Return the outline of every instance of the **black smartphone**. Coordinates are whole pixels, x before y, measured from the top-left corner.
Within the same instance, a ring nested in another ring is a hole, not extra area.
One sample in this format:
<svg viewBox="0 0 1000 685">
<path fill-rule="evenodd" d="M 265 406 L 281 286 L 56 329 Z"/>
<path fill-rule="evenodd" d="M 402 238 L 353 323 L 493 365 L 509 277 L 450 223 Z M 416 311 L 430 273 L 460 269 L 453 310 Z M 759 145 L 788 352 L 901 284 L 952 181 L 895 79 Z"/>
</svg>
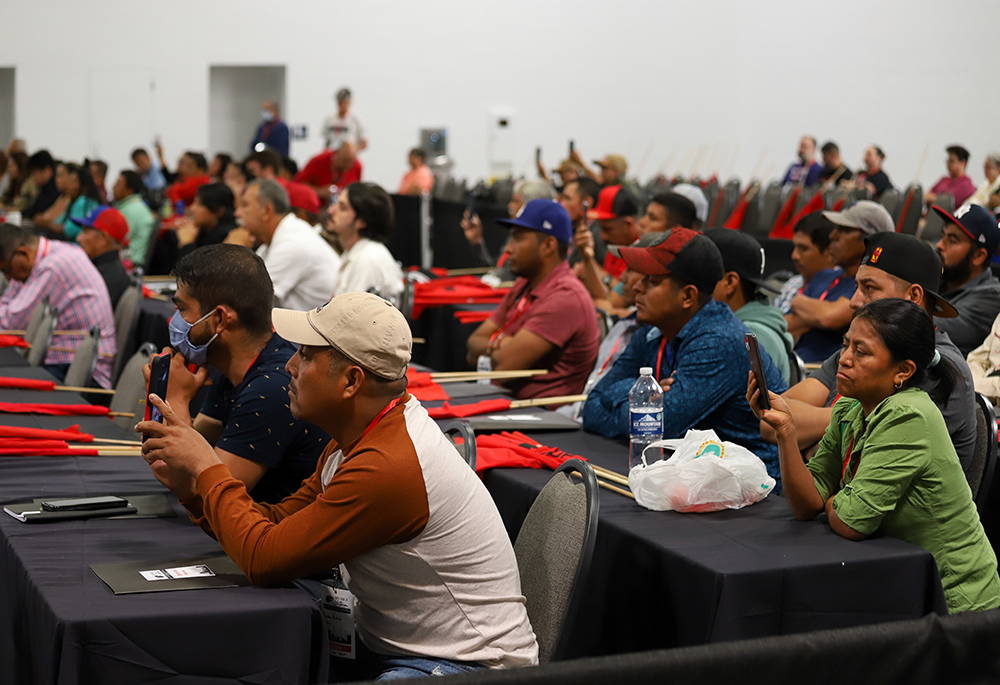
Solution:
<svg viewBox="0 0 1000 685">
<path fill-rule="evenodd" d="M 128 501 L 122 497 L 114 496 L 95 496 L 97 497 L 42 501 L 40 506 L 47 511 L 66 511 L 77 510 L 75 511 L 115 508 L 128 506 Z"/>
<path fill-rule="evenodd" d="M 745 343 L 748 351 L 751 368 L 757 382 L 760 393 L 759 398 L 759 404 L 762 409 L 767 410 L 771 409 L 771 405 L 768 392 L 761 356 L 757 339 L 755 334 L 749 333 L 745 335 Z"/>
<path fill-rule="evenodd" d="M 571 139 L 569 142 L 569 155 L 571 158 L 575 150 L 575 145 L 574 140 Z"/>
<path fill-rule="evenodd" d="M 171 352 L 168 351 L 152 357 L 150 375 L 147 391 L 147 397 L 144 420 L 162 422 L 163 418 L 161 412 L 149 402 L 149 394 L 155 394 L 163 400 L 166 396 L 168 386 L 169 370 L 172 356 Z M 148 434 L 143 434 L 142 440 L 144 441 L 148 438 Z"/>
<path fill-rule="evenodd" d="M 536 147 L 535 156 L 536 165 L 540 163 L 542 158 L 542 150 L 540 146 Z"/>
</svg>

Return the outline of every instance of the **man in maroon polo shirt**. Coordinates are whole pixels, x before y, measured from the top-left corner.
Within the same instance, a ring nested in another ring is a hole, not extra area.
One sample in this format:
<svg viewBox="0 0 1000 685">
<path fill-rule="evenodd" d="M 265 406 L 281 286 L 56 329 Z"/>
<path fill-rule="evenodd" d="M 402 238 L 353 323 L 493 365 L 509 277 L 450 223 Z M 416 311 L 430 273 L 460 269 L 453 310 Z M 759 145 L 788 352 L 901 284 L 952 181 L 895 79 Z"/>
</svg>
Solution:
<svg viewBox="0 0 1000 685">
<path fill-rule="evenodd" d="M 518 278 L 513 287 L 491 316 L 470 337 L 467 344 L 467 360 L 481 370 L 548 369 L 546 374 L 507 383 L 518 399 L 576 394 L 581 392 L 597 356 L 599 341 L 595 312 L 589 293 L 571 271 L 567 259 L 569 244 L 573 236 L 572 223 L 566 210 L 555 200 L 537 199 L 529 202 L 517 218 L 497 221 L 511 228 L 511 235 L 506 247 L 507 263 Z"/>
</svg>

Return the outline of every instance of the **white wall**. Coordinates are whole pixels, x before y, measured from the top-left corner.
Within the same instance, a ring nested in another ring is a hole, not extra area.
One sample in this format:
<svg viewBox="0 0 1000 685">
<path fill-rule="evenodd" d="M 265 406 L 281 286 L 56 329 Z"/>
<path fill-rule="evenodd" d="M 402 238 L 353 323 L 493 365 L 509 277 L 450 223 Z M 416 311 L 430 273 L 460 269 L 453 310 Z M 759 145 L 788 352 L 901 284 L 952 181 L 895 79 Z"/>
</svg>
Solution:
<svg viewBox="0 0 1000 685">
<path fill-rule="evenodd" d="M 698 148 L 705 145 L 700 171 L 749 173 L 762 153 L 765 161 L 758 170 L 779 174 L 794 156 L 800 133 L 839 141 L 846 163 L 857 167 L 864 147 L 875 141 L 887 152 L 885 169 L 900 186 L 914 177 L 926 143 L 931 149 L 920 179 L 926 184 L 943 173 L 944 145 L 960 141 L 974 153 L 970 173 L 978 182 L 984 153 L 999 148 L 996 29 L 1000 24 L 998 0 L 952 0 L 803 2 L 795 0 L 638 0 L 613 3 L 595 0 L 482 2 L 451 0 L 345 2 L 341 0 L 234 0 L 157 2 L 52 0 L 2 1 L 3 24 L 15 27 L 0 42 L 0 66 L 16 66 L 16 130 L 33 149 L 42 146 L 70 160 L 98 149 L 115 168 L 128 164 L 127 149 L 161 135 L 171 161 L 185 148 L 209 150 L 209 65 L 286 65 L 285 120 L 309 125 L 309 139 L 293 142 L 292 154 L 302 162 L 321 147 L 319 124 L 333 109 L 332 93 L 345 84 L 354 90 L 355 110 L 367 127 L 371 147 L 362 156 L 368 178 L 395 188 L 421 127 L 447 126 L 456 175 L 474 177 L 486 174 L 489 111 L 510 108 L 516 171 L 531 173 L 535 145 L 542 145 L 546 163 L 555 165 L 571 137 L 589 159 L 608 152 L 621 152 L 644 177 L 672 158 L 669 171 L 689 171 Z M 134 104 L 122 115 L 95 109 L 92 91 L 124 71 L 121 99 Z M 38 36 L 45 36 L 46 51 L 38 50 Z"/>
</svg>

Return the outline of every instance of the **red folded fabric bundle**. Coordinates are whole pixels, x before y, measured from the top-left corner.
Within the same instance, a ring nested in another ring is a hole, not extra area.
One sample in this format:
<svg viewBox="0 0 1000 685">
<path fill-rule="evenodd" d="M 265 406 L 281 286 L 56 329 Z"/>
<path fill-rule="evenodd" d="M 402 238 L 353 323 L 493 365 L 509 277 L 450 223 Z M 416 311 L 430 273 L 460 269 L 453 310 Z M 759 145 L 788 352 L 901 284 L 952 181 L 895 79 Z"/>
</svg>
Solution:
<svg viewBox="0 0 1000 685">
<path fill-rule="evenodd" d="M 98 456 L 98 449 L 86 448 L 78 449 L 76 448 L 63 448 L 59 449 L 0 449 L 0 456 Z"/>
<path fill-rule="evenodd" d="M 0 377 L 0 388 L 29 389 L 33 390 L 50 391 L 54 390 L 56 383 L 53 381 L 35 379 L 8 377 Z"/>
<path fill-rule="evenodd" d="M 459 418 L 494 413 L 504 411 L 510 408 L 511 400 L 501 398 L 484 400 L 474 403 L 458 405 L 452 405 L 446 401 L 441 407 L 428 409 L 428 413 L 433 419 Z"/>
<path fill-rule="evenodd" d="M 429 307 L 463 303 L 499 303 L 507 293 L 508 288 L 493 288 L 474 276 L 462 276 L 456 277 L 436 279 L 426 283 L 418 283 L 414 285 L 414 304 L 412 317 L 417 319 L 424 308 Z"/>
<path fill-rule="evenodd" d="M 24 438 L 0 438 L 0 449 L 23 449 L 27 448 L 32 449 L 61 449 L 69 447 L 68 442 L 61 440 L 49 440 L 45 439 L 41 440 Z"/>
<path fill-rule="evenodd" d="M 15 347 L 26 348 L 30 346 L 25 339 L 22 337 L 14 335 L 0 335 L 0 347 Z"/>
<path fill-rule="evenodd" d="M 790 225 L 788 225 L 788 221 L 792 214 L 800 192 L 800 187 L 795 187 L 789 195 L 786 201 L 782 207 L 768 236 L 770 238 L 791 238 L 792 230 Z"/>
<path fill-rule="evenodd" d="M 492 315 L 493 311 L 491 310 L 485 310 L 481 311 L 456 311 L 453 316 L 463 324 L 474 323 L 480 323 L 488 319 Z"/>
<path fill-rule="evenodd" d="M 743 222 L 749 206 L 745 193 L 739 199 L 734 209 L 722 226 L 729 229 L 737 230 L 741 228 Z"/>
<path fill-rule="evenodd" d="M 78 423 L 62 430 L 7 426 L 0 425 L 0 438 L 48 439 L 63 440 L 77 442 L 91 442 L 94 437 L 90 434 L 80 432 Z"/>
<path fill-rule="evenodd" d="M 801 219 L 807 215 L 825 208 L 825 202 L 823 193 L 818 192 L 785 224 L 782 235 L 772 237 L 783 237 L 791 239 L 794 227 Z"/>
<path fill-rule="evenodd" d="M 422 401 L 431 401 L 448 400 L 449 396 L 440 384 L 432 382 L 428 384 L 412 387 L 408 387 L 408 392 L 414 397 Z"/>
<path fill-rule="evenodd" d="M 477 451 L 476 470 L 479 474 L 491 468 L 505 467 L 520 468 L 543 468 L 556 469 L 566 460 L 580 457 L 555 448 L 545 446 L 519 433 L 504 432 L 500 434 L 481 435 L 476 437 Z"/>
<path fill-rule="evenodd" d="M 434 383 L 431 372 L 422 372 L 411 369 L 408 369 L 406 373 L 408 384 L 408 388 L 411 388 L 430 385 Z"/>
<path fill-rule="evenodd" d="M 30 413 L 50 415 L 71 416 L 89 415 L 94 416 L 106 416 L 110 412 L 108 407 L 86 404 L 69 404 L 15 403 L 0 402 L 0 413 Z"/>
</svg>

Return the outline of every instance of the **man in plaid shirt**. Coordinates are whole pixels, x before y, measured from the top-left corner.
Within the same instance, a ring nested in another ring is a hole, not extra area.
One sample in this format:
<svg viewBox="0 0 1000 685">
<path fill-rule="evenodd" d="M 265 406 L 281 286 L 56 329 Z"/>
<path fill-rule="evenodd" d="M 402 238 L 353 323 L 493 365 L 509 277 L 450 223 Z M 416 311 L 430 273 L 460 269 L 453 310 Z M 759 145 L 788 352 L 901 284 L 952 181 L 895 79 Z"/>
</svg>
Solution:
<svg viewBox="0 0 1000 685">
<path fill-rule="evenodd" d="M 94 371 L 94 379 L 101 387 L 110 388 L 112 357 L 115 352 L 115 328 L 109 293 L 100 274 L 82 249 L 74 244 L 46 239 L 18 226 L 0 223 L 0 269 L 10 282 L 0 298 L 0 329 L 24 329 L 37 305 L 46 294 L 58 314 L 57 329 L 86 331 L 98 325 L 101 331 L 100 352 Z M 74 352 L 50 350 L 45 360 L 46 367 L 58 376 L 64 376 Z M 84 335 L 54 335 L 51 347 L 74 349 L 80 345 Z"/>
</svg>

